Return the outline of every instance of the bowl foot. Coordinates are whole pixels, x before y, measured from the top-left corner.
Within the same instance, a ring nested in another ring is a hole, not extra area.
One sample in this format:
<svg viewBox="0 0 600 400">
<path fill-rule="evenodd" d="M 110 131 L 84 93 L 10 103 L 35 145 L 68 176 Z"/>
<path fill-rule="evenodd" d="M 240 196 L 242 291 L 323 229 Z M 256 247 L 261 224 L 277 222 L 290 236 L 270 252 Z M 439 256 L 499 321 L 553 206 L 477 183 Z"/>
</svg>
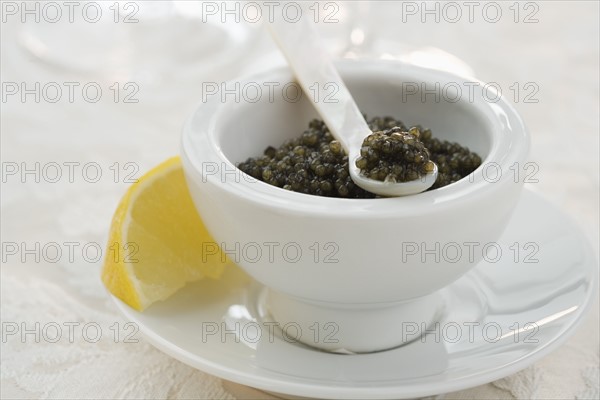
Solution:
<svg viewBox="0 0 600 400">
<path fill-rule="evenodd" d="M 403 345 L 420 338 L 432 324 L 438 320 L 443 312 L 443 300 L 441 294 L 437 292 L 421 297 L 400 302 L 386 303 L 352 304 L 311 301 L 290 296 L 269 289 L 266 298 L 266 307 L 272 319 L 277 322 L 285 340 L 300 342 L 306 345 L 330 352 L 343 353 L 368 353 L 382 351 Z"/>
</svg>

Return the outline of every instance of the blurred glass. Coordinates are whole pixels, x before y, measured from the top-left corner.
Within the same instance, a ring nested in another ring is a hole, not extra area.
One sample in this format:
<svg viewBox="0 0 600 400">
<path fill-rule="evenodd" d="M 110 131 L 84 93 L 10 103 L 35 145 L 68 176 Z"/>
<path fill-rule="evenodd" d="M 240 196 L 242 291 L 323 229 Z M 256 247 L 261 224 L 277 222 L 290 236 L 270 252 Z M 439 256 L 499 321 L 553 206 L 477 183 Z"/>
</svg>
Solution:
<svg viewBox="0 0 600 400">
<path fill-rule="evenodd" d="M 170 1 L 141 2 L 123 1 L 84 1 L 79 3 L 70 16 L 66 14 L 66 8 L 61 7 L 62 15 L 59 21 L 52 22 L 56 14 L 50 9 L 36 22 L 30 18 L 18 28 L 17 36 L 19 45 L 41 62 L 76 73 L 101 77 L 110 81 L 134 81 L 144 84 L 154 84 L 184 82 L 218 72 L 248 50 L 248 44 L 255 40 L 258 30 L 250 24 L 228 20 L 224 23 L 215 18 L 202 19 L 202 2 Z"/>
<path fill-rule="evenodd" d="M 17 31 L 17 44 L 41 63 L 74 74 L 112 82 L 132 81 L 147 87 L 175 85 L 181 87 L 196 84 L 204 80 L 218 80 L 229 79 L 247 70 L 248 64 L 259 63 L 267 67 L 282 61 L 273 45 L 267 55 L 261 45 L 270 41 L 260 26 L 266 18 L 266 7 L 260 2 L 256 3 L 263 14 L 260 22 L 253 23 L 221 13 L 224 9 L 243 8 L 249 3 L 239 2 L 187 1 L 81 1 L 70 11 L 65 3 L 23 2 L 30 9 L 37 5 L 42 16 L 37 23 L 29 14 L 26 22 L 19 25 Z M 316 21 L 325 45 L 333 56 L 344 58 L 369 58 L 398 60 L 427 67 L 447 70 L 465 76 L 473 76 L 473 71 L 458 58 L 438 48 L 410 44 L 411 27 L 398 21 L 400 2 L 361 1 L 316 2 L 301 2 L 303 15 Z M 58 18 L 50 3 L 57 4 L 62 15 Z M 210 14 L 211 7 L 220 7 L 219 13 Z M 281 6 L 275 10 L 275 17 L 281 17 Z"/>
<path fill-rule="evenodd" d="M 466 77 L 474 77 L 474 72 L 468 64 L 456 56 L 436 47 L 430 46 L 421 46 L 410 43 L 410 33 L 414 30 L 414 26 L 402 23 L 399 18 L 402 14 L 402 2 L 376 1 L 345 1 L 339 2 L 341 13 L 344 17 L 343 28 L 339 30 L 338 34 L 347 35 L 341 40 L 346 44 L 335 52 L 338 57 L 351 59 L 364 58 L 395 60 L 434 69 L 442 70 Z"/>
</svg>

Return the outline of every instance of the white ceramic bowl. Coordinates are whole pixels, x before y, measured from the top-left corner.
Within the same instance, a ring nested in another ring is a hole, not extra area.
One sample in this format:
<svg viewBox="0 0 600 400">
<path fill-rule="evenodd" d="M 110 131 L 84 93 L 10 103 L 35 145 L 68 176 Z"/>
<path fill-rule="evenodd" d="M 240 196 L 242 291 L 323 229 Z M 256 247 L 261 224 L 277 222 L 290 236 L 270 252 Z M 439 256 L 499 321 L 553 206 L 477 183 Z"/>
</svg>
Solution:
<svg viewBox="0 0 600 400">
<path fill-rule="evenodd" d="M 333 322 L 339 330 L 338 343 L 311 343 L 320 348 L 359 351 L 379 350 L 403 343 L 397 333 L 402 322 L 430 322 L 440 308 L 432 294 L 457 279 L 481 260 L 484 246 L 498 239 L 516 204 L 523 186 L 511 169 L 524 163 L 528 153 L 529 137 L 522 121 L 513 108 L 503 99 L 491 101 L 480 85 L 470 99 L 467 80 L 447 73 L 394 62 L 370 61 L 345 61 L 337 64 L 342 77 L 359 106 L 369 116 L 394 116 L 408 125 L 418 124 L 431 129 L 435 137 L 461 143 L 481 155 L 484 164 L 469 177 L 440 189 L 400 198 L 358 199 L 329 198 L 290 192 L 253 179 L 234 168 L 237 163 L 261 154 L 268 145 L 278 146 L 286 139 L 298 136 L 317 115 L 305 96 L 295 103 L 284 97 L 281 89 L 294 80 L 289 68 L 278 68 L 240 82 L 240 89 L 263 87 L 263 95 L 257 102 L 248 92 L 237 101 L 233 95 L 215 96 L 197 109 L 183 129 L 182 158 L 192 197 L 207 227 L 215 239 L 244 270 L 272 290 L 268 306 L 276 321 L 296 323 L 308 330 L 311 322 Z M 433 88 L 440 87 L 437 96 L 421 91 Z M 462 96 L 456 101 L 457 88 L 462 90 Z M 294 97 L 293 88 L 288 88 L 288 97 Z M 458 248 L 463 254 L 456 260 Z M 274 87 L 270 97 L 267 87 Z"/>
</svg>

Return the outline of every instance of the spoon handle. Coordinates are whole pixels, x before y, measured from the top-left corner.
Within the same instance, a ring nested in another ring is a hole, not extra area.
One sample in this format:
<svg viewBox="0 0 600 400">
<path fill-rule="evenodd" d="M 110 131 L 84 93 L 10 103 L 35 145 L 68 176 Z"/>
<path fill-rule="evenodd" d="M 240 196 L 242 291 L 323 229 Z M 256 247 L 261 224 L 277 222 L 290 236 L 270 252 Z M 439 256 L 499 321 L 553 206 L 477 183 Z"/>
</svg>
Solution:
<svg viewBox="0 0 600 400">
<path fill-rule="evenodd" d="M 350 150 L 358 151 L 365 137 L 371 132 L 362 114 L 322 45 L 315 24 L 310 18 L 303 16 L 296 23 L 288 22 L 280 18 L 276 18 L 267 24 L 272 36 L 287 60 L 304 92 L 325 122 L 333 136 L 340 142 L 346 153 L 350 155 Z"/>
</svg>

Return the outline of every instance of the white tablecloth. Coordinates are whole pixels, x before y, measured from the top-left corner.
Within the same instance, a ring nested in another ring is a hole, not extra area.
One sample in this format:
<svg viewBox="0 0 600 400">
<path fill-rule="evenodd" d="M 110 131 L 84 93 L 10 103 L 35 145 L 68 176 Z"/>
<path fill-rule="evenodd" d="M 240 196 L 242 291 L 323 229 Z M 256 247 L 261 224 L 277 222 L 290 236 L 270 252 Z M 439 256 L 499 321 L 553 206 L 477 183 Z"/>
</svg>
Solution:
<svg viewBox="0 0 600 400">
<path fill-rule="evenodd" d="M 28 19 L 29 31 L 3 2 L 2 45 L 3 97 L 1 105 L 2 207 L 1 229 L 3 248 L 1 278 L 2 351 L 1 376 L 2 398 L 175 398 L 261 398 L 267 395 L 200 372 L 157 351 L 137 334 L 133 343 L 124 340 L 129 330 L 117 314 L 99 279 L 100 261 L 94 251 L 105 243 L 112 214 L 127 186 L 126 175 L 131 172 L 134 177 L 177 152 L 181 125 L 200 100 L 201 82 L 217 82 L 281 61 L 265 33 L 252 31 L 253 39 L 226 56 L 228 62 L 217 65 L 202 52 L 192 53 L 191 70 L 164 51 L 187 40 L 188 31 L 173 24 L 160 28 L 149 13 L 140 13 L 134 38 L 116 35 L 108 49 L 95 47 L 94 30 L 83 22 L 71 24 L 63 19 L 50 29 L 68 32 L 56 53 L 57 61 L 23 34 L 47 30 Z M 367 6 L 356 26 L 365 27 L 367 41 L 350 52 L 389 57 L 398 56 L 398 49 L 440 48 L 463 60 L 483 82 L 497 82 L 525 119 L 533 138 L 530 160 L 539 165 L 539 183 L 527 184 L 573 217 L 590 240 L 598 257 L 599 141 L 599 11 L 597 2 L 548 2 L 521 3 L 517 23 L 508 3 L 502 3 L 503 19 L 494 24 L 475 12 L 473 24 L 464 15 L 457 24 L 450 21 L 456 14 L 442 14 L 439 24 L 430 18 L 423 24 L 419 14 L 401 14 L 400 2 Z M 438 398 L 598 398 L 599 363 L 598 308 L 597 303 L 579 330 L 564 346 L 524 371 L 492 383 Z M 24 81 L 28 88 L 54 82 L 65 88 L 62 100 L 52 104 L 51 86 L 38 103 L 33 96 L 6 95 Z M 138 84 L 137 103 L 115 102 L 113 84 L 120 81 L 120 96 L 130 93 L 122 85 L 129 80 Z M 103 97 L 95 104 L 83 98 L 79 88 L 92 81 L 103 89 Z M 79 82 L 73 103 L 67 99 L 65 82 Z M 60 62 L 64 52 L 81 68 L 67 68 Z M 91 53 L 107 54 L 97 61 L 84 59 L 86 46 Z M 38 161 L 41 175 L 23 174 L 22 167 L 34 168 Z M 60 164 L 63 175 L 56 183 L 49 182 L 56 177 L 52 162 Z M 7 333 L 14 328 L 33 330 L 24 337 Z M 62 338 L 54 344 L 55 324 L 61 325 Z M 523 23 L 524 17 L 535 11 L 536 23 Z M 19 246 L 20 253 L 12 255 L 11 244 Z M 64 252 L 55 262 L 57 246 Z M 69 178 L 67 165 L 73 165 L 73 175 Z M 517 86 L 521 92 L 518 99 L 514 97 Z M 206 40 L 219 42 L 207 33 Z M 103 173 L 96 182 L 95 170 Z M 353 37 L 360 45 L 360 32 Z M 21 168 L 14 176 L 13 168 Z"/>
</svg>

